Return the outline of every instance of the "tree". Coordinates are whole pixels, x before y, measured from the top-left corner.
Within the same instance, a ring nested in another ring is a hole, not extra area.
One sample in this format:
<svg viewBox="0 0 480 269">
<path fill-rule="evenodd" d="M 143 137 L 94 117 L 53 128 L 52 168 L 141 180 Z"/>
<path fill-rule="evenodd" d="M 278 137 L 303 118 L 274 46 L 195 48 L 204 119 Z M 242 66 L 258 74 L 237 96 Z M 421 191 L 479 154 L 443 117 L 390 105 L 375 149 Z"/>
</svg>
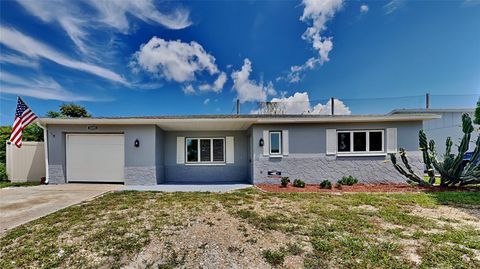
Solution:
<svg viewBox="0 0 480 269">
<path fill-rule="evenodd" d="M 480 97 L 479 100 L 477 102 L 477 106 L 475 110 L 475 116 L 474 114 L 475 120 L 474 118 L 474 123 L 480 125 Z"/>
<path fill-rule="evenodd" d="M 72 103 L 73 104 L 62 104 L 60 107 L 60 111 L 62 115 L 66 117 L 81 118 L 87 118 L 91 117 L 91 116 L 85 108 L 79 105 L 76 105 Z"/>
<path fill-rule="evenodd" d="M 66 117 L 77 118 L 87 118 L 91 117 L 91 114 L 89 114 L 85 107 L 78 105 L 71 103 L 73 104 L 64 104 L 60 105 L 60 112 L 56 111 L 48 111 L 46 115 L 47 117 L 52 118 L 62 118 Z"/>
<path fill-rule="evenodd" d="M 46 115 L 49 118 L 58 118 L 62 117 L 62 114 L 60 112 L 54 111 L 48 111 Z"/>
</svg>

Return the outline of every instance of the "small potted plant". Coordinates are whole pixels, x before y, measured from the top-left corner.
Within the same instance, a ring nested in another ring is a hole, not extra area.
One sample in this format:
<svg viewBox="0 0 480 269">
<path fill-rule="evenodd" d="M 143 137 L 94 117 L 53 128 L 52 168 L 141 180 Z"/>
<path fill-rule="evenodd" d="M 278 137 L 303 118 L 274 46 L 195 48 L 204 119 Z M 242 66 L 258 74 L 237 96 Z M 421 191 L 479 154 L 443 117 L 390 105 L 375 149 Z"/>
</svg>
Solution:
<svg viewBox="0 0 480 269">
<path fill-rule="evenodd" d="M 281 177 L 281 186 L 283 187 L 287 187 L 287 186 L 290 182 L 290 180 L 288 176 L 284 176 L 286 177 Z"/>
</svg>

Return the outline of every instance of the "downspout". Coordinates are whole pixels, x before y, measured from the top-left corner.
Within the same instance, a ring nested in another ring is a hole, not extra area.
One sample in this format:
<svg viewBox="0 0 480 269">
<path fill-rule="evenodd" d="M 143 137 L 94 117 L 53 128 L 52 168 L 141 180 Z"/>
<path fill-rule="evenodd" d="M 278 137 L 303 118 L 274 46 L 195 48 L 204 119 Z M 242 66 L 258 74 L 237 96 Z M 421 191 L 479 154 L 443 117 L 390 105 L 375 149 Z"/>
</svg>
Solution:
<svg viewBox="0 0 480 269">
<path fill-rule="evenodd" d="M 37 126 L 38 126 L 43 129 L 44 137 L 44 142 L 45 160 L 45 176 L 45 184 L 48 184 L 49 182 L 49 174 L 48 153 L 48 137 L 47 130 L 46 126 L 41 125 L 40 121 L 38 121 L 36 122 Z"/>
</svg>

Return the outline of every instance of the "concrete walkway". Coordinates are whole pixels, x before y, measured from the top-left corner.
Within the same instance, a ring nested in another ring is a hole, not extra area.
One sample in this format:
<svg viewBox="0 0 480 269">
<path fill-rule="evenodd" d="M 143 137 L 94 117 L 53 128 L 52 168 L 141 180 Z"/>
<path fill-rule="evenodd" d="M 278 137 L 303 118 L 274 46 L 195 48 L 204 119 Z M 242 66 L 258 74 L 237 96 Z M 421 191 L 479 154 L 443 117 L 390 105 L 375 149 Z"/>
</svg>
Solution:
<svg viewBox="0 0 480 269">
<path fill-rule="evenodd" d="M 243 184 L 195 184 L 191 185 L 187 184 L 163 184 L 152 186 L 122 186 L 121 190 L 147 191 L 173 192 L 226 192 L 246 188 L 253 186 L 250 184 Z"/>
<path fill-rule="evenodd" d="M 63 208 L 88 200 L 92 199 L 106 192 L 120 189 L 124 185 L 100 184 L 79 184 L 69 183 L 71 184 L 49 185 L 44 185 L 28 187 L 13 187 L 0 189 L 0 234 L 7 230 L 22 224 L 54 212 Z"/>
</svg>

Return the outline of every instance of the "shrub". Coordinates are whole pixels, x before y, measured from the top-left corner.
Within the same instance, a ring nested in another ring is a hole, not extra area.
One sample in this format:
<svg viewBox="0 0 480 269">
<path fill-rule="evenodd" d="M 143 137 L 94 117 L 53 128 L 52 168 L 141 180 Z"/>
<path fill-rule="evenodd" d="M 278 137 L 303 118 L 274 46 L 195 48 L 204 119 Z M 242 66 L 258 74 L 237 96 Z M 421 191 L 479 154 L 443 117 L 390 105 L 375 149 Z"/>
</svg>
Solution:
<svg viewBox="0 0 480 269">
<path fill-rule="evenodd" d="M 358 183 L 358 179 L 352 176 L 345 176 L 343 177 L 336 183 L 342 185 L 346 185 L 351 186 Z"/>
<path fill-rule="evenodd" d="M 332 183 L 328 180 L 323 180 L 320 184 L 320 188 L 325 189 L 331 189 L 332 187 Z"/>
<path fill-rule="evenodd" d="M 3 181 L 8 181 L 8 176 L 6 171 L 6 167 L 5 164 L 0 162 L 0 182 Z"/>
<path fill-rule="evenodd" d="M 340 189 L 342 189 L 342 185 L 337 182 L 335 185 L 335 188 Z"/>
<path fill-rule="evenodd" d="M 304 188 L 305 186 L 305 182 L 303 180 L 299 179 L 295 179 L 293 183 L 293 186 L 301 188 Z"/>
<path fill-rule="evenodd" d="M 281 186 L 283 187 L 287 187 L 288 183 L 290 183 L 290 181 L 289 177 L 282 177 L 281 180 Z"/>
<path fill-rule="evenodd" d="M 262 254 L 264 259 L 271 265 L 275 267 L 282 265 L 284 262 L 285 255 L 283 252 L 279 251 L 265 250 Z"/>
</svg>

